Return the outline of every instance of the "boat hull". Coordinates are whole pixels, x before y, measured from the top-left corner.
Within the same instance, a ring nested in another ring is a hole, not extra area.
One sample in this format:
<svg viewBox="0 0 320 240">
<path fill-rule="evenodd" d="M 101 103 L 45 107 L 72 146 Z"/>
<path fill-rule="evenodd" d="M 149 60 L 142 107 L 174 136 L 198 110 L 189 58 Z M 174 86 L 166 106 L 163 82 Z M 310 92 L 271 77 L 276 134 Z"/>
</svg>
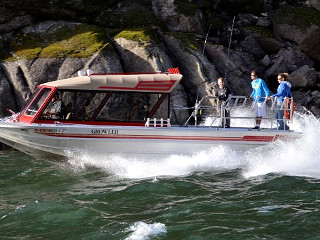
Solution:
<svg viewBox="0 0 320 240">
<path fill-rule="evenodd" d="M 280 139 L 286 140 L 290 140 L 298 138 L 300 134 L 292 131 L 281 131 L 268 129 L 254 130 L 247 128 L 221 128 L 205 127 L 201 126 L 197 127 L 147 127 L 125 126 L 106 126 L 71 124 L 31 124 L 11 123 L 1 122 L 0 127 L 0 136 L 3 142 L 20 150 L 26 149 L 26 152 L 33 154 L 37 151 L 65 156 L 78 153 L 89 154 L 186 154 L 192 154 L 203 150 L 207 150 L 216 145 L 222 144 L 237 147 L 246 147 L 264 145 Z"/>
</svg>

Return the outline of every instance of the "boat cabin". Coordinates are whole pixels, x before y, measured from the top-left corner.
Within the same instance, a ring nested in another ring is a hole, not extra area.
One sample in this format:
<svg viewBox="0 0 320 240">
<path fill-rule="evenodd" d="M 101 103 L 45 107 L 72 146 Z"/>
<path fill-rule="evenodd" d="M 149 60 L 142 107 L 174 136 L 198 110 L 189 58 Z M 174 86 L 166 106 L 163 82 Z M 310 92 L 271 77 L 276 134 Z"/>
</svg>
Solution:
<svg viewBox="0 0 320 240">
<path fill-rule="evenodd" d="M 126 125 L 143 126 L 148 118 L 168 119 L 170 116 L 170 94 L 174 88 L 181 80 L 182 76 L 177 68 L 167 70 L 169 72 L 143 73 L 121 73 L 93 74 L 49 82 L 39 85 L 37 90 L 29 102 L 23 110 L 19 118 L 19 122 L 32 123 L 53 123 L 57 122 L 89 124 Z"/>
</svg>

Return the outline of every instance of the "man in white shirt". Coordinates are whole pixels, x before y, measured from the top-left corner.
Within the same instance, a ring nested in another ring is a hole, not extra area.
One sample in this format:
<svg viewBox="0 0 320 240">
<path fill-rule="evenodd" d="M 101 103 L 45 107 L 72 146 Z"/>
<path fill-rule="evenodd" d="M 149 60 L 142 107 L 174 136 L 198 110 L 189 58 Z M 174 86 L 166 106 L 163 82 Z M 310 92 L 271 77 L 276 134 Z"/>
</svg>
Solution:
<svg viewBox="0 0 320 240">
<path fill-rule="evenodd" d="M 45 116 L 51 119 L 59 119 L 59 114 L 61 110 L 61 101 L 59 99 L 59 95 L 57 94 L 55 95 L 54 95 L 51 101 L 44 112 L 44 116 Z"/>
</svg>

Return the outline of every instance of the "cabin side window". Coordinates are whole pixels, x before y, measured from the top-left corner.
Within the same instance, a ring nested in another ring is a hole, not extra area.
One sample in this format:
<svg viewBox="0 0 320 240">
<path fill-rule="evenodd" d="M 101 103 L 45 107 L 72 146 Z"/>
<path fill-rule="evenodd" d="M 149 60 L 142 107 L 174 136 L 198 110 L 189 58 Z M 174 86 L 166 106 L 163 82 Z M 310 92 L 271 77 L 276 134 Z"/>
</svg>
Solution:
<svg viewBox="0 0 320 240">
<path fill-rule="evenodd" d="M 39 109 L 43 104 L 46 99 L 50 93 L 51 91 L 51 89 L 45 88 L 43 89 L 42 89 L 31 104 L 26 111 L 26 113 L 24 114 L 31 116 L 35 115 Z"/>
<path fill-rule="evenodd" d="M 169 107 L 170 96 L 169 94 L 159 95 L 159 105 L 157 109 L 154 109 L 154 111 L 150 117 L 155 118 L 159 118 L 157 119 L 163 118 L 165 119 L 170 118 L 170 111 L 169 113 L 170 105 Z M 161 95 L 161 99 L 160 97 Z"/>
<path fill-rule="evenodd" d="M 151 116 L 151 114 L 157 113 L 157 115 L 165 115 L 161 117 L 167 117 L 166 111 L 161 111 L 159 108 L 157 112 L 155 108 L 158 102 L 161 98 L 162 94 L 150 93 L 124 92 L 113 92 L 112 94 L 100 112 L 96 119 L 98 121 L 111 121 L 134 122 L 145 122 L 147 118 Z"/>
<path fill-rule="evenodd" d="M 121 92 L 113 92 L 112 94 L 104 106 L 99 114 L 96 119 L 98 121 L 140 121 L 146 118 L 151 109 L 150 108 L 150 95 L 143 93 Z"/>
<path fill-rule="evenodd" d="M 84 120 L 88 121 L 89 120 L 93 120 L 94 115 L 98 108 L 100 104 L 106 96 L 108 92 L 77 92 L 75 96 L 75 101 L 76 109 L 75 107 L 76 112 L 75 116 L 72 118 L 75 120 L 79 120 L 83 121 Z"/>
<path fill-rule="evenodd" d="M 59 115 L 59 119 L 62 120 L 88 121 L 92 120 L 93 116 L 100 104 L 109 92 L 84 91 L 77 91 L 59 90 L 58 93 L 60 97 L 62 103 L 61 107 L 61 111 Z"/>
</svg>

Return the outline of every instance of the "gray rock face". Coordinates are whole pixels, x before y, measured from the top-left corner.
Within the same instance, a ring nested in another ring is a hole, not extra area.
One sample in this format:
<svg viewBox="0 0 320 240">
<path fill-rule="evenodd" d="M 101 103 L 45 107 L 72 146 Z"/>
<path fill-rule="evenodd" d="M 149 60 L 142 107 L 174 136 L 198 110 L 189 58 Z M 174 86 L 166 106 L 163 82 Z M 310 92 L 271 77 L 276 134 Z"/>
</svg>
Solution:
<svg viewBox="0 0 320 240">
<path fill-rule="evenodd" d="M 11 0 L 3 0 L 0 4 L 0 47 L 0 116 L 8 115 L 6 107 L 19 112 L 25 102 L 35 90 L 37 85 L 45 82 L 75 76 L 79 70 L 91 69 L 95 72 L 144 72 L 165 71 L 172 67 L 178 67 L 184 76 L 179 86 L 174 90 L 172 99 L 177 106 L 192 106 L 196 99 L 215 92 L 217 77 L 224 77 L 231 90 L 238 95 L 247 95 L 251 93 L 250 74 L 252 69 L 258 70 L 269 86 L 274 87 L 275 76 L 281 72 L 288 72 L 293 85 L 294 94 L 297 98 L 297 103 L 306 106 L 316 112 L 320 104 L 315 99 L 319 95 L 308 93 L 310 89 L 320 91 L 319 81 L 320 51 L 319 13 L 312 16 L 312 24 L 306 22 L 308 18 L 303 18 L 303 26 L 291 22 L 281 13 L 275 17 L 271 17 L 271 11 L 277 13 L 279 5 L 276 1 L 248 0 L 182 1 L 171 0 L 135 1 L 91 1 L 75 0 L 42 2 L 35 0 L 33 5 L 25 1 Z M 99 25 L 106 36 L 96 42 L 106 41 L 108 46 L 85 57 L 73 57 L 77 51 L 90 51 L 88 46 L 79 49 L 68 49 L 69 39 L 60 39 L 44 44 L 47 36 L 59 35 L 64 27 L 74 28 L 84 22 Z M 118 31 L 137 29 L 147 29 L 152 32 L 153 38 L 148 40 L 136 39 L 128 37 L 115 37 Z M 66 47 L 64 56 L 42 57 L 46 45 L 51 44 L 57 48 Z M 36 45 L 29 39 L 24 39 L 24 46 L 22 39 L 30 34 L 46 36 L 39 42 L 40 46 Z M 176 111 L 175 120 L 180 123 L 190 114 L 187 110 Z M 21 58 L 16 57 L 19 51 L 34 52 L 34 56 Z M 309 1 L 310 9 L 314 13 L 318 13 L 318 1 Z M 307 1 L 293 1 L 297 5 L 307 5 Z M 236 16 L 234 26 L 231 20 Z M 37 48 L 42 48 L 37 53 Z"/>
<path fill-rule="evenodd" d="M 320 48 L 319 44 L 320 38 L 320 15 L 318 11 L 312 9 L 308 9 L 301 7 L 296 9 L 291 7 L 282 7 L 273 14 L 273 26 L 275 35 L 280 38 L 285 40 L 289 40 L 296 43 L 302 50 L 314 59 L 318 61 L 320 60 Z M 286 17 L 283 15 L 289 15 Z"/>
<path fill-rule="evenodd" d="M 11 18 L 8 22 L 1 24 L 0 25 L 0 33 L 8 33 L 12 31 L 18 30 L 24 27 L 28 26 L 32 23 L 33 19 L 31 16 L 27 15 L 23 16 L 17 16 L 12 19 Z"/>
<path fill-rule="evenodd" d="M 277 76 L 279 72 L 280 73 L 288 72 L 288 69 L 285 61 L 283 57 L 279 57 L 270 68 L 266 71 L 265 75 L 268 77 L 273 76 L 271 75 Z"/>
<path fill-rule="evenodd" d="M 0 105 L 0 111 L 2 114 L 3 115 L 10 115 L 8 111 L 7 113 L 7 109 L 10 109 L 16 112 L 17 111 L 17 107 L 13 97 L 15 95 L 13 91 L 12 93 L 12 86 L 10 86 L 10 82 L 8 81 L 7 80 L 2 71 L 0 71 L 0 94 L 1 98 Z"/>
<path fill-rule="evenodd" d="M 317 26 L 313 25 L 304 31 L 294 26 L 291 26 L 287 24 L 279 24 L 274 26 L 275 33 L 281 38 L 290 40 L 296 42 L 301 48 L 304 51 L 317 61 L 320 61 L 320 48 L 319 44 L 320 40 L 320 30 L 319 26 Z"/>
<path fill-rule="evenodd" d="M 277 53 L 276 57 L 279 56 L 283 57 L 284 61 L 285 61 L 287 66 L 295 66 L 295 68 L 300 68 L 301 67 L 305 65 L 307 65 L 311 67 L 313 67 L 315 63 L 314 62 L 310 57 L 297 48 L 287 47 L 289 48 L 283 48 Z M 294 69 L 294 70 L 295 71 L 297 69 Z"/>
<path fill-rule="evenodd" d="M 306 87 L 311 87 L 315 85 L 316 81 L 316 73 L 314 68 L 310 68 L 309 66 L 305 65 L 292 73 L 291 75 L 290 73 L 290 80 L 292 83 L 292 88 L 297 89 L 297 88 Z"/>
<path fill-rule="evenodd" d="M 199 20 L 201 17 L 199 11 L 195 11 L 195 15 L 189 16 L 179 13 L 179 9 L 174 0 L 153 0 L 152 3 L 152 8 L 155 15 L 157 17 L 163 22 L 164 22 L 167 27 L 170 31 L 174 31 L 191 32 L 197 33 L 202 32 L 202 30 L 201 25 Z"/>
<path fill-rule="evenodd" d="M 123 62 L 123 67 L 126 72 L 150 72 L 163 70 L 160 64 L 162 62 L 166 63 L 169 59 L 156 45 L 152 46 L 145 47 L 138 44 L 134 41 L 127 40 L 123 38 L 119 38 L 114 42 L 116 42 L 115 46 L 116 50 L 120 55 Z"/>
<path fill-rule="evenodd" d="M 272 23 L 268 18 L 264 17 L 260 17 L 257 21 L 256 25 L 259 26 L 265 27 L 269 27 L 273 24 Z"/>
<path fill-rule="evenodd" d="M 309 0 L 310 5 L 316 9 L 320 11 L 320 2 L 317 0 Z"/>
<path fill-rule="evenodd" d="M 306 37 L 301 43 L 301 49 L 308 54 L 313 58 L 318 61 L 320 61 L 320 43 L 319 45 L 320 39 L 320 26 L 312 25 L 307 31 Z"/>
<path fill-rule="evenodd" d="M 279 40 L 272 38 L 266 37 L 264 38 L 259 38 L 258 41 L 260 45 L 267 54 L 274 54 L 278 53 L 281 49 L 286 47 L 284 43 L 279 41 Z"/>
<path fill-rule="evenodd" d="M 265 52 L 261 46 L 258 42 L 259 41 L 256 41 L 255 37 L 251 36 L 248 36 L 244 41 L 243 40 L 241 44 L 243 52 L 249 53 L 256 57 L 256 59 L 261 59 L 264 55 L 265 57 Z"/>
</svg>

